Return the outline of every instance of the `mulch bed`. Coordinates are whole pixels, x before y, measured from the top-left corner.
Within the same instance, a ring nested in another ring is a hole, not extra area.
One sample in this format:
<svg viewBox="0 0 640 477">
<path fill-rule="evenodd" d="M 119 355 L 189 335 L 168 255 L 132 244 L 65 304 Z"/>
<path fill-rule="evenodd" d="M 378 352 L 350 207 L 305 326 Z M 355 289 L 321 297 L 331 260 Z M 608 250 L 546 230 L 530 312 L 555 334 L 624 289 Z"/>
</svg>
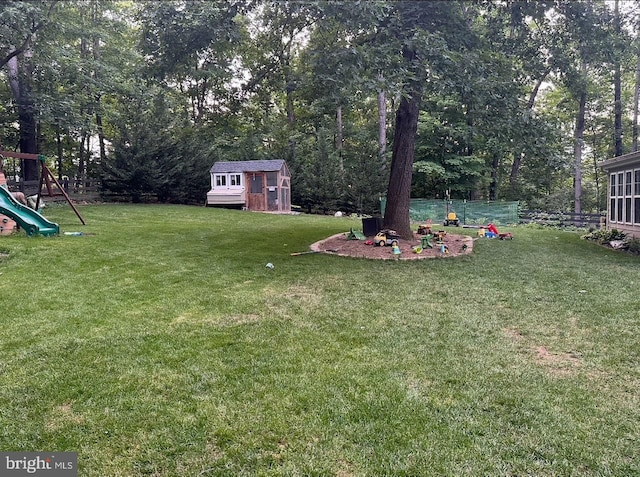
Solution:
<svg viewBox="0 0 640 477">
<path fill-rule="evenodd" d="M 469 236 L 451 234 L 447 233 L 444 239 L 447 251 L 443 254 L 440 246 L 436 245 L 435 239 L 431 240 L 434 248 L 424 248 L 421 253 L 414 253 L 413 248 L 421 245 L 422 235 L 414 234 L 413 240 L 406 240 L 400 239 L 398 244 L 401 252 L 398 256 L 393 254 L 390 246 L 367 245 L 365 240 L 347 240 L 347 233 L 340 233 L 315 243 L 311 247 L 312 251 L 342 256 L 373 259 L 400 260 L 416 260 L 420 259 L 454 257 L 471 253 L 473 249 L 473 238 Z M 373 241 L 373 237 L 368 237 L 367 241 Z"/>
</svg>

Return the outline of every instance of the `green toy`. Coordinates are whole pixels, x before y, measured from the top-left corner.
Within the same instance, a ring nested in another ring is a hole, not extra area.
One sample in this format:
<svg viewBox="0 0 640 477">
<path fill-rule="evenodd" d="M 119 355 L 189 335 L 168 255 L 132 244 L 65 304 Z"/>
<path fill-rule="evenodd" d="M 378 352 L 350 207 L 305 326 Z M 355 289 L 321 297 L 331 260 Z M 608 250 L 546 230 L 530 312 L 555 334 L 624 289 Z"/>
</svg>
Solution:
<svg viewBox="0 0 640 477">
<path fill-rule="evenodd" d="M 427 236 L 422 236 L 421 239 L 421 246 L 423 249 L 426 248 L 433 248 L 433 246 L 431 242 L 431 240 L 433 237 L 433 235 L 429 234 L 425 235 Z"/>
<path fill-rule="evenodd" d="M 350 231 L 346 234 L 348 240 L 366 240 L 366 237 L 359 231 L 357 231 L 350 227 Z"/>
</svg>

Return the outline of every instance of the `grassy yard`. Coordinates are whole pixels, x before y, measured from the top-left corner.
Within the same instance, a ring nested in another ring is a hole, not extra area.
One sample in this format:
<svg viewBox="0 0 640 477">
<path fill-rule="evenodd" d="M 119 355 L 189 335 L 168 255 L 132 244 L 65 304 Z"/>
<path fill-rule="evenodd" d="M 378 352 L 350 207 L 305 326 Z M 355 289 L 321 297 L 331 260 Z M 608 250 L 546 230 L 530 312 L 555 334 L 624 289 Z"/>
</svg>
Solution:
<svg viewBox="0 0 640 477">
<path fill-rule="evenodd" d="M 69 207 L 48 207 L 45 214 L 65 231 L 83 231 L 85 236 L 27 237 L 21 234 L 0 238 L 0 450 L 78 451 L 80 476 L 615 476 L 640 476 L 640 309 L 639 305 L 640 259 L 582 241 L 576 232 L 514 228 L 514 241 L 478 240 L 470 257 L 409 262 L 373 261 L 318 255 L 289 256 L 315 241 L 361 224 L 347 218 L 269 215 L 186 206 L 97 205 L 80 207 L 88 225 L 82 227 Z"/>
</svg>

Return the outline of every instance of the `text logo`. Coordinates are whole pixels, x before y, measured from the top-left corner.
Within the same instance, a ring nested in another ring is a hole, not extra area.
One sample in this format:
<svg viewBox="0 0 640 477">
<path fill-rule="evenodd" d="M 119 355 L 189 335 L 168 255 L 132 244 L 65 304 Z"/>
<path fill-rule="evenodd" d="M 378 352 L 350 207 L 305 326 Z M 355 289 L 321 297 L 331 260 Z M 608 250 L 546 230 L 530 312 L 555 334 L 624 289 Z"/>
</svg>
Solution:
<svg viewBox="0 0 640 477">
<path fill-rule="evenodd" d="M 0 452 L 0 477 L 15 477 L 24 476 L 28 477 L 32 476 L 41 477 L 77 477 L 77 453 L 73 452 Z"/>
</svg>

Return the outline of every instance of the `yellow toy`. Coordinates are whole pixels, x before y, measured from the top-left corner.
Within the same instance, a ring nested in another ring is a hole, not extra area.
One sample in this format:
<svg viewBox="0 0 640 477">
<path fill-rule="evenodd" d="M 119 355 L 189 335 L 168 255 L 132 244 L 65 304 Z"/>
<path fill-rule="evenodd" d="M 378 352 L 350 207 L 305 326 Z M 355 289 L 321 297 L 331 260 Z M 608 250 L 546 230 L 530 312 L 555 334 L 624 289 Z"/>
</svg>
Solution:
<svg viewBox="0 0 640 477">
<path fill-rule="evenodd" d="M 452 225 L 456 226 L 456 227 L 460 225 L 460 222 L 455 212 L 449 212 L 446 219 L 444 221 L 444 226 Z"/>
</svg>

